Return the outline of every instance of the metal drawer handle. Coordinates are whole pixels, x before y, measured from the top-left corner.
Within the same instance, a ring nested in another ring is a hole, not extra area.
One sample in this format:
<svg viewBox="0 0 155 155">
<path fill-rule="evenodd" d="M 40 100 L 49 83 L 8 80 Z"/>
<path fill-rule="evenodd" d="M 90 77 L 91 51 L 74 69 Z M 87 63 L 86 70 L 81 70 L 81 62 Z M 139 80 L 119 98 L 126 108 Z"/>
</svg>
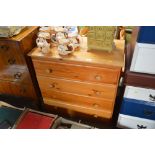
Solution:
<svg viewBox="0 0 155 155">
<path fill-rule="evenodd" d="M 154 113 L 155 115 L 155 112 L 147 110 L 144 110 L 144 115 L 149 116 L 153 115 Z"/>
<path fill-rule="evenodd" d="M 7 51 L 9 48 L 10 47 L 6 45 L 2 45 L 1 47 L 0 45 L 0 49 L 4 51 Z"/>
<path fill-rule="evenodd" d="M 15 74 L 14 75 L 15 80 L 16 79 L 20 79 L 22 75 L 22 73 L 18 72 Z"/>
<path fill-rule="evenodd" d="M 52 73 L 52 69 L 46 69 L 46 73 Z"/>
<path fill-rule="evenodd" d="M 15 64 L 16 62 L 17 61 L 13 58 L 9 58 L 11 59 L 8 59 L 8 63 L 11 65 Z"/>
<path fill-rule="evenodd" d="M 145 126 L 137 124 L 137 128 L 140 129 L 146 129 L 148 127 L 146 126 Z"/>
<path fill-rule="evenodd" d="M 103 78 L 101 76 L 97 75 L 95 77 L 96 80 L 101 80 Z"/>
<path fill-rule="evenodd" d="M 149 96 L 149 98 L 151 101 L 155 101 L 155 95 L 154 97 L 151 93 Z"/>
</svg>

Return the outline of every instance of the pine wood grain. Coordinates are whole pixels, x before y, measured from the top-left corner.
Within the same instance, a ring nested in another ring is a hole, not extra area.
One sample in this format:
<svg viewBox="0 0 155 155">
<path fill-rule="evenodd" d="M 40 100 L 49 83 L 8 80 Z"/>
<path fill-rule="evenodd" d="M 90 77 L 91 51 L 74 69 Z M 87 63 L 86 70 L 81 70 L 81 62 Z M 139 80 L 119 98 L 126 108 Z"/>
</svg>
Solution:
<svg viewBox="0 0 155 155">
<path fill-rule="evenodd" d="M 41 89 L 42 95 L 46 98 L 58 99 L 59 100 L 72 103 L 73 104 L 78 104 L 82 106 L 85 106 L 90 107 L 96 109 L 101 109 L 112 110 L 113 105 L 113 103 L 114 105 L 113 100 L 109 100 L 101 98 L 89 97 L 83 95 L 71 94 L 73 93 L 60 92 L 47 89 Z"/>
<path fill-rule="evenodd" d="M 118 80 L 120 72 L 120 70 L 118 69 L 109 69 L 101 67 L 96 67 L 80 65 L 71 64 L 54 62 L 50 61 L 45 61 L 33 60 L 33 62 L 35 69 L 37 75 L 39 75 L 51 77 L 61 77 L 63 78 L 76 80 L 83 81 L 89 81 L 99 83 L 105 83 L 116 84 Z"/>
<path fill-rule="evenodd" d="M 84 106 L 82 106 L 78 104 L 73 104 L 69 102 L 66 102 L 58 100 L 46 98 L 43 99 L 45 104 L 48 105 L 59 107 L 75 111 L 80 112 L 87 114 L 92 115 L 95 117 L 98 117 L 99 116 L 104 118 L 111 119 L 112 115 L 112 111 L 104 109 L 105 110 L 101 109 L 95 109 L 90 107 Z"/>
<path fill-rule="evenodd" d="M 87 47 L 78 51 L 74 52 L 67 56 L 61 56 L 59 55 L 56 47 L 50 49 L 50 53 L 46 54 L 42 54 L 39 48 L 35 48 L 27 55 L 31 56 L 39 84 L 45 105 L 47 105 L 67 109 L 67 111 L 73 111 L 80 112 L 85 114 L 94 115 L 95 117 L 99 116 L 103 118 L 111 119 L 114 109 L 116 94 L 121 72 L 124 65 L 124 52 L 125 44 L 124 40 L 114 40 L 116 47 L 112 52 L 101 51 L 93 50 L 88 52 Z"/>
<path fill-rule="evenodd" d="M 30 98 L 37 103 L 38 101 L 38 92 L 36 84 L 32 81 L 32 78 L 35 78 L 28 69 L 29 63 L 27 60 L 27 55 L 26 55 L 31 49 L 35 47 L 36 42 L 36 38 L 38 30 L 38 27 L 34 26 L 31 27 L 27 27 L 23 30 L 18 35 L 8 38 L 0 38 L 0 82 L 1 86 L 0 93 L 7 94 L 15 96 L 24 96 L 28 98 Z M 32 64 L 31 67 L 32 69 Z"/>
<path fill-rule="evenodd" d="M 117 89 L 117 87 L 116 85 L 108 84 L 99 84 L 84 82 L 70 80 L 57 78 L 50 78 L 42 76 L 39 76 L 37 77 L 39 84 L 41 90 L 46 89 L 62 92 L 66 92 L 74 94 L 84 95 L 88 97 L 93 97 L 109 99 L 113 100 L 115 97 Z"/>
<path fill-rule="evenodd" d="M 86 48 L 84 49 L 86 50 L 81 49 L 80 51 L 76 51 L 71 54 L 67 56 L 61 56 L 58 54 L 57 47 L 51 48 L 50 53 L 46 54 L 42 54 L 39 48 L 34 48 L 29 54 L 32 58 L 42 60 L 44 59 L 44 61 L 49 60 L 61 62 L 73 63 L 78 64 L 82 64 L 94 66 L 100 66 L 108 68 L 120 68 L 124 67 L 124 55 L 125 41 L 123 40 L 114 40 L 116 48 L 111 52 L 110 53 L 106 51 L 92 50 L 88 52 L 87 49 L 87 44 L 85 43 Z"/>
</svg>

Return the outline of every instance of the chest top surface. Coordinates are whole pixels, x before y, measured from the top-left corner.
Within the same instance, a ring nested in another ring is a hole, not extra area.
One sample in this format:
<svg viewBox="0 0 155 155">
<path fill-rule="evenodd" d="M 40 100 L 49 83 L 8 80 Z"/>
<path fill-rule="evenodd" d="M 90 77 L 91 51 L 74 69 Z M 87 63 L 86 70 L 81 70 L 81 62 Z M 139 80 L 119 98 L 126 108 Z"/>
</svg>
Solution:
<svg viewBox="0 0 155 155">
<path fill-rule="evenodd" d="M 39 27 L 37 26 L 26 26 L 19 34 L 9 38 L 0 38 L 0 40 L 2 40 L 5 41 L 3 40 L 10 41 L 20 41 L 24 38 L 30 33 L 31 33 Z"/>
<path fill-rule="evenodd" d="M 56 47 L 51 48 L 49 53 L 47 54 L 42 54 L 39 48 L 35 48 L 28 54 L 33 58 L 31 59 L 45 60 L 49 60 L 61 62 L 73 63 L 80 64 L 84 63 L 85 64 L 97 66 L 107 66 L 123 68 L 124 66 L 124 55 L 125 41 L 123 40 L 116 40 L 115 38 L 114 43 L 115 41 L 115 47 L 112 52 L 102 51 L 95 50 L 87 51 L 87 45 L 85 42 L 85 48 L 78 51 L 76 51 L 69 55 L 65 56 L 63 56 L 59 55 Z"/>
</svg>

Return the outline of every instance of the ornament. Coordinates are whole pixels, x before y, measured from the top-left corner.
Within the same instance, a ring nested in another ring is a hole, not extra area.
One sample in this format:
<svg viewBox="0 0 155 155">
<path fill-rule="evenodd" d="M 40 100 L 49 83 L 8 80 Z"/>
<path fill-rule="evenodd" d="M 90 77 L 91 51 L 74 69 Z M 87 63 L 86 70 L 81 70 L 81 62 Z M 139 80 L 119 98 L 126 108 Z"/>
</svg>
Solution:
<svg viewBox="0 0 155 155">
<path fill-rule="evenodd" d="M 72 53 L 74 51 L 78 50 L 80 46 L 79 42 L 77 29 L 76 27 L 68 26 L 61 26 L 57 27 L 54 27 L 55 33 L 53 32 L 51 36 L 51 40 L 53 43 L 57 43 L 58 49 L 58 53 L 61 55 L 66 55 Z"/>
<path fill-rule="evenodd" d="M 40 48 L 42 53 L 44 54 L 48 53 L 50 48 L 50 44 L 43 38 L 37 38 L 36 41 L 37 46 Z"/>
<path fill-rule="evenodd" d="M 58 52 L 59 54 L 64 56 L 69 54 L 73 51 L 69 51 L 67 46 L 65 45 L 58 45 Z"/>
</svg>

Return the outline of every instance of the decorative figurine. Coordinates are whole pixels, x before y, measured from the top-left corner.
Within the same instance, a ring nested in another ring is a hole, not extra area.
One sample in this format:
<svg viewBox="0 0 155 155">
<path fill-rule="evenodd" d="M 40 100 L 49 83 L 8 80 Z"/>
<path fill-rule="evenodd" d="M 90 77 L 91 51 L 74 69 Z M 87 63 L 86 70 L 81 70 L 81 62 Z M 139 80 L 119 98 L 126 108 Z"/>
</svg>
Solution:
<svg viewBox="0 0 155 155">
<path fill-rule="evenodd" d="M 58 49 L 58 53 L 61 55 L 67 55 L 79 49 L 80 47 L 80 39 L 78 37 L 78 32 L 77 27 L 71 26 L 62 26 L 52 27 L 42 26 L 44 27 L 40 27 L 37 40 L 36 41 L 37 45 L 41 50 L 42 53 L 48 53 L 50 48 L 50 44 L 52 46 L 56 46 Z M 52 45 L 51 43 L 52 41 Z"/>
<path fill-rule="evenodd" d="M 73 51 L 69 51 L 67 46 L 65 45 L 59 45 L 58 48 L 58 53 L 61 55 L 67 55 L 71 53 Z"/>
<path fill-rule="evenodd" d="M 57 43 L 58 45 L 58 53 L 61 55 L 67 55 L 78 49 L 79 49 L 80 46 L 78 36 L 78 31 L 74 28 L 76 27 L 68 26 L 62 26 L 64 27 L 58 26 L 60 27 L 54 27 L 55 33 L 52 34 L 51 39 L 53 43 Z"/>
<path fill-rule="evenodd" d="M 42 50 L 40 51 L 44 54 L 48 53 L 50 48 L 50 44 L 43 38 L 37 38 L 36 40 L 37 46 Z"/>
<path fill-rule="evenodd" d="M 52 28 L 52 27 L 47 26 L 43 26 L 41 27 L 40 27 L 39 31 L 42 32 L 46 32 L 50 33 Z"/>
<path fill-rule="evenodd" d="M 51 37 L 51 33 L 50 33 L 51 31 L 51 27 L 43 26 L 44 27 L 40 27 L 38 35 L 38 38 L 36 40 L 37 45 L 41 50 L 42 53 L 45 54 L 49 52 L 50 50 Z"/>
<path fill-rule="evenodd" d="M 50 33 L 46 32 L 39 32 L 38 35 L 39 38 L 50 39 Z"/>
</svg>

